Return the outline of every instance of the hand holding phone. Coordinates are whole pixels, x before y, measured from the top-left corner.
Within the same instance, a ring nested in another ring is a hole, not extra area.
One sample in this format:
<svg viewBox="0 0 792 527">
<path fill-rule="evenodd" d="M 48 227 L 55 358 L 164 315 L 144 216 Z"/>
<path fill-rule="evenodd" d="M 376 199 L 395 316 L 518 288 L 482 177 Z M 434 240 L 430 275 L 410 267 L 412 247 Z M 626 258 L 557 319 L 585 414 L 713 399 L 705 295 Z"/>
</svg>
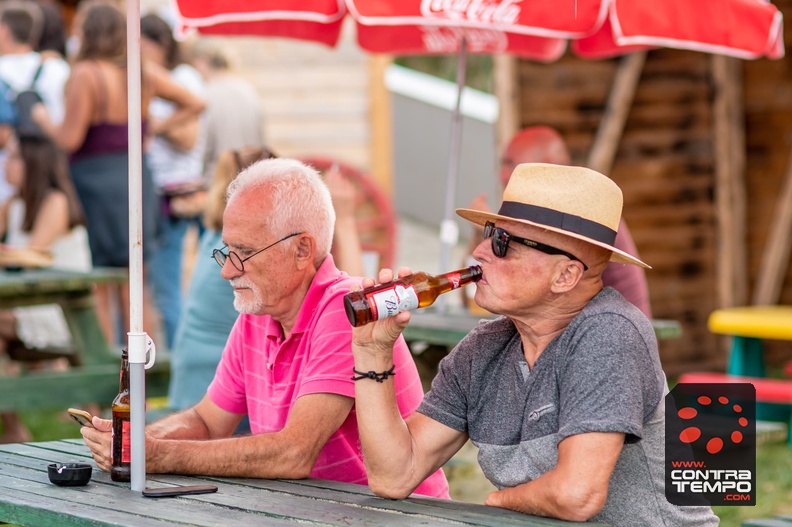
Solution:
<svg viewBox="0 0 792 527">
<path fill-rule="evenodd" d="M 68 408 L 67 411 L 69 416 L 82 426 L 86 426 L 88 427 L 95 428 L 92 422 L 92 415 L 84 410 L 72 408 Z"/>
</svg>

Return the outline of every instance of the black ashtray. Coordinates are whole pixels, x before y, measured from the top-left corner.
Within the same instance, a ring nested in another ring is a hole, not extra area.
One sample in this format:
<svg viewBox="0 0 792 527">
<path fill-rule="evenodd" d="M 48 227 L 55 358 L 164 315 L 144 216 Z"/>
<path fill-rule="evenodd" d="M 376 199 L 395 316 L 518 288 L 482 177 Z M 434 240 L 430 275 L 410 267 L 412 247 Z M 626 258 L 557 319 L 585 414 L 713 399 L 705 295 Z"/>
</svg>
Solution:
<svg viewBox="0 0 792 527">
<path fill-rule="evenodd" d="M 92 466 L 85 463 L 53 463 L 48 465 L 48 476 L 50 481 L 54 484 L 60 486 L 84 486 L 90 481 L 92 473 Z"/>
</svg>

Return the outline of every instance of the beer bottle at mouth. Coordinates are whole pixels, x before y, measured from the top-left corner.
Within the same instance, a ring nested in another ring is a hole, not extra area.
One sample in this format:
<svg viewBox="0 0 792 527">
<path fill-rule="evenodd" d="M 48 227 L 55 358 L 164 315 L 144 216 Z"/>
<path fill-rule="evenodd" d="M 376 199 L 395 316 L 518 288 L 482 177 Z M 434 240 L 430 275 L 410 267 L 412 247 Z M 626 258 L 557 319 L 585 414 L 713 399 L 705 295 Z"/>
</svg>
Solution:
<svg viewBox="0 0 792 527">
<path fill-rule="evenodd" d="M 352 326 L 358 327 L 377 320 L 393 316 L 401 312 L 426 307 L 434 303 L 439 295 L 479 280 L 482 275 L 481 267 L 476 265 L 470 267 L 435 276 L 420 272 L 394 280 L 384 284 L 378 284 L 362 290 L 347 293 L 344 298 L 346 313 Z"/>
</svg>

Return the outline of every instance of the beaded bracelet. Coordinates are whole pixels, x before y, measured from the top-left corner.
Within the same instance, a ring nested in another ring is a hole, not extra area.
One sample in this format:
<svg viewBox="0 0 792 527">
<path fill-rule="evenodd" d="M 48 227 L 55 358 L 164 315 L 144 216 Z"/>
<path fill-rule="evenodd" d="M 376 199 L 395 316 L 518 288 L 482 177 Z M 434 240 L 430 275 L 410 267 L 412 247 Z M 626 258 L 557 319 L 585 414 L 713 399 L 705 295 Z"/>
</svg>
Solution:
<svg viewBox="0 0 792 527">
<path fill-rule="evenodd" d="M 363 372 L 357 370 L 353 368 L 353 372 L 358 376 L 351 377 L 351 380 L 356 381 L 368 378 L 380 383 L 387 379 L 391 376 L 395 376 L 395 365 L 389 370 L 378 373 L 373 371 Z"/>
</svg>

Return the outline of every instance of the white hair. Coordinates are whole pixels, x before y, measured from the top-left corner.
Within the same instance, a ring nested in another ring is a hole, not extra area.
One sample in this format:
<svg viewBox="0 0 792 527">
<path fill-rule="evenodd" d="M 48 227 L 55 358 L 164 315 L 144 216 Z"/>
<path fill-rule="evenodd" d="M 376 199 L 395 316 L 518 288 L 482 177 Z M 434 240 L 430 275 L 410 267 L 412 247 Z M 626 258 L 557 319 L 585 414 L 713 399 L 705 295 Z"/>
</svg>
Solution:
<svg viewBox="0 0 792 527">
<path fill-rule="evenodd" d="M 329 189 L 315 169 L 295 159 L 279 158 L 260 160 L 246 168 L 228 186 L 226 197 L 229 204 L 237 194 L 261 189 L 268 191 L 270 206 L 268 210 L 259 212 L 267 214 L 266 222 L 270 230 L 277 236 L 283 237 L 293 233 L 302 232 L 311 234 L 316 241 L 316 258 L 318 263 L 326 257 L 331 248 L 335 222 L 335 214 Z"/>
</svg>

